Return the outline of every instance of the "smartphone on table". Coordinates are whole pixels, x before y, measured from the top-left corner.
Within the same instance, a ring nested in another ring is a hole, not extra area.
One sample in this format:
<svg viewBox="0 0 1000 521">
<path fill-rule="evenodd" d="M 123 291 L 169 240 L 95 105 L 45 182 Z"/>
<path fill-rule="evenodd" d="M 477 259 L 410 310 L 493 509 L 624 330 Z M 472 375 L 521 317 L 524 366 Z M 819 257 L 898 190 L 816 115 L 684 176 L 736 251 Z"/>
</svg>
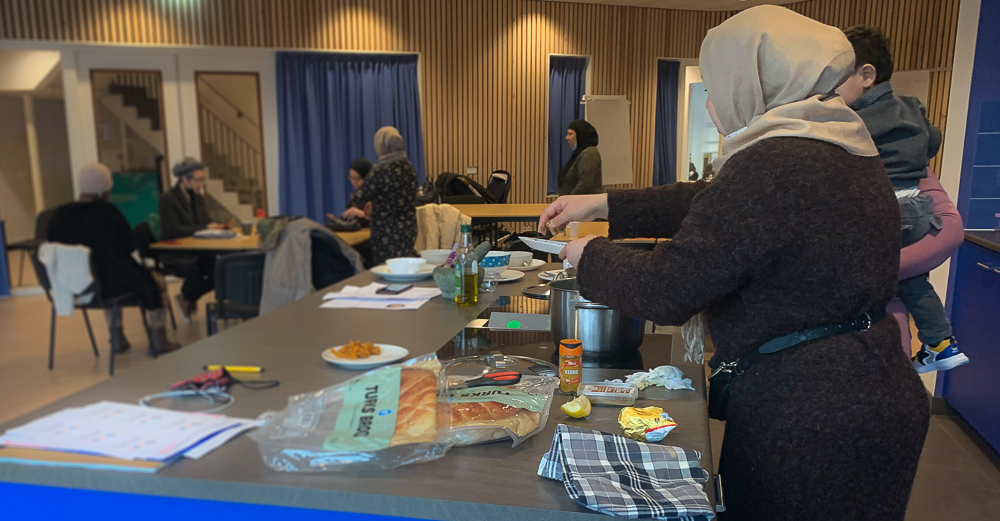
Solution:
<svg viewBox="0 0 1000 521">
<path fill-rule="evenodd" d="M 397 295 L 402 293 L 408 290 L 414 286 L 411 284 L 391 284 L 387 286 L 376 291 L 377 294 Z"/>
</svg>

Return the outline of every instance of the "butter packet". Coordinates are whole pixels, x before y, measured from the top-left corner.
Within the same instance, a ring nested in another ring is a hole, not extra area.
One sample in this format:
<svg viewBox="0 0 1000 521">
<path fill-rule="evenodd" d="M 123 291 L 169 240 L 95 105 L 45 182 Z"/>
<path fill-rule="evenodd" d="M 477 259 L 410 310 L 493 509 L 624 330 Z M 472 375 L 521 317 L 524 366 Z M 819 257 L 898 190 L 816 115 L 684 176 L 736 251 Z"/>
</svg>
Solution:
<svg viewBox="0 0 1000 521">
<path fill-rule="evenodd" d="M 670 416 L 658 407 L 653 406 L 644 408 L 624 407 L 621 411 L 619 417 L 619 424 L 623 428 L 625 437 L 640 441 L 654 443 L 663 440 L 667 434 L 677 426 Z"/>
</svg>

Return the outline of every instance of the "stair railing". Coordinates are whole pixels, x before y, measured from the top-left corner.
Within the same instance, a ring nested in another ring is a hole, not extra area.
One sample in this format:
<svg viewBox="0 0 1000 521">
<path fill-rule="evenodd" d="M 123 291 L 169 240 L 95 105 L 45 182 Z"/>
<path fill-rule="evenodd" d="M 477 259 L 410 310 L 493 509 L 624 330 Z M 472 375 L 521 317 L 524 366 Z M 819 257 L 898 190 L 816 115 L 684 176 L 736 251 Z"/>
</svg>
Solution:
<svg viewBox="0 0 1000 521">
<path fill-rule="evenodd" d="M 224 183 L 228 181 L 236 184 L 237 192 L 246 194 L 255 211 L 259 208 L 263 208 L 263 167 L 262 154 L 257 146 L 244 138 L 204 104 L 199 106 L 202 143 L 211 145 L 216 156 L 225 158 L 226 163 L 223 178 Z M 238 172 L 236 179 L 232 179 L 234 171 Z"/>
</svg>

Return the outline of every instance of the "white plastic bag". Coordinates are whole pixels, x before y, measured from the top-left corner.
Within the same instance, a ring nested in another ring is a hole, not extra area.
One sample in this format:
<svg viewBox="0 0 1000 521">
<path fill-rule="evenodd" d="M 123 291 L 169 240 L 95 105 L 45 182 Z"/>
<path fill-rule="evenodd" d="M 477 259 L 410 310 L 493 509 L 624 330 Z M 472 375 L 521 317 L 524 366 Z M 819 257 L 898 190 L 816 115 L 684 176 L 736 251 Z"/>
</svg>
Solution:
<svg viewBox="0 0 1000 521">
<path fill-rule="evenodd" d="M 265 424 L 250 436 L 257 442 L 264 462 L 275 471 L 304 472 L 382 470 L 441 458 L 451 446 L 449 417 L 438 413 L 437 401 L 444 385 L 436 357 L 432 355 L 372 370 L 340 384 L 310 393 L 291 396 L 285 410 L 265 412 L 260 418 Z"/>
<path fill-rule="evenodd" d="M 500 387 L 492 386 L 449 391 L 447 400 L 442 400 L 441 406 L 450 408 L 452 439 L 455 445 L 464 446 L 507 439 L 512 439 L 514 447 L 545 428 L 552 401 L 553 393 L 559 382 L 558 377 L 525 375 L 517 385 Z"/>
</svg>

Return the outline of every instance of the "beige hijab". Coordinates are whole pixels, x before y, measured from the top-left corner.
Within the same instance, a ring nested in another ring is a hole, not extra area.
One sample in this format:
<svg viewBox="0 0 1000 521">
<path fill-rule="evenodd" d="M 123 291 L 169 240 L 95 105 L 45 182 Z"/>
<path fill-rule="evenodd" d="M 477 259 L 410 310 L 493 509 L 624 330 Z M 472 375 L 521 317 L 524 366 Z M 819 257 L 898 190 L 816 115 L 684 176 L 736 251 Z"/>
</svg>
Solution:
<svg viewBox="0 0 1000 521">
<path fill-rule="evenodd" d="M 854 50 L 841 30 L 821 23 L 779 6 L 763 5 L 745 10 L 710 30 L 703 42 L 699 59 L 702 77 L 726 135 L 730 135 L 723 146 L 723 155 L 713 163 L 716 171 L 735 153 L 761 140 L 773 137 L 804 137 L 833 143 L 858 156 L 877 156 L 878 152 L 862 120 L 833 91 L 854 72 Z"/>
<path fill-rule="evenodd" d="M 390 126 L 386 126 L 379 129 L 375 134 L 374 143 L 375 150 L 378 158 L 373 167 L 378 168 L 393 162 L 406 159 L 405 147 L 403 138 L 396 128 Z"/>
</svg>

